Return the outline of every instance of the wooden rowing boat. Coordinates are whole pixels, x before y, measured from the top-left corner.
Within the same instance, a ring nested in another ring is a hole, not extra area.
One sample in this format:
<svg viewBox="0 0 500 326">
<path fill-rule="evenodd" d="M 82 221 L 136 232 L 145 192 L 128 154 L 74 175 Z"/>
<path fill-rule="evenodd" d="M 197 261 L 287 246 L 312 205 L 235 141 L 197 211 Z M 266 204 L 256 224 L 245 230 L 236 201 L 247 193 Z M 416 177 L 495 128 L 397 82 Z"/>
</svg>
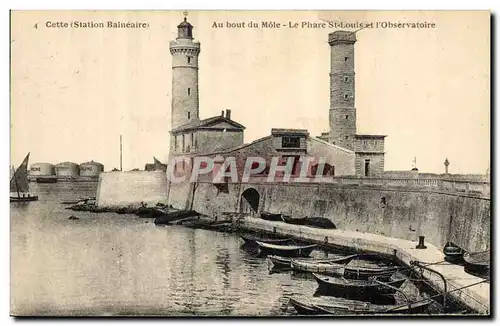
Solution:
<svg viewBox="0 0 500 326">
<path fill-rule="evenodd" d="M 308 257 L 315 248 L 317 248 L 317 245 L 302 245 L 304 246 L 296 245 L 282 245 L 266 243 L 264 242 L 256 241 L 260 251 L 260 255 L 274 255 L 286 257 Z"/>
<path fill-rule="evenodd" d="M 240 234 L 240 236 L 244 241 L 246 245 L 258 246 L 257 245 L 256 241 L 273 244 L 284 244 L 289 243 L 293 240 L 290 238 L 267 238 L 261 237 L 251 234 Z"/>
<path fill-rule="evenodd" d="M 291 304 L 299 314 L 304 315 L 315 315 L 322 314 L 324 311 L 318 308 L 314 306 L 316 305 L 306 303 L 306 302 L 293 298 L 289 298 L 289 304 Z"/>
<path fill-rule="evenodd" d="M 329 262 L 318 262 L 295 259 L 290 262 L 291 268 L 296 271 L 309 272 L 319 273 L 333 275 L 343 276 L 345 269 L 345 265 Z"/>
<path fill-rule="evenodd" d="M 263 211 L 265 212 L 262 212 L 260 216 L 261 216 L 262 219 L 272 221 L 283 221 L 282 219 L 282 215 L 284 214 L 279 213 L 275 213 L 267 212 Z"/>
<path fill-rule="evenodd" d="M 285 223 L 297 225 L 306 225 L 308 219 L 307 217 L 301 218 L 293 218 L 289 216 L 282 216 L 282 219 Z"/>
<path fill-rule="evenodd" d="M 169 211 L 167 210 L 169 209 L 165 210 L 165 215 L 162 215 L 155 218 L 154 222 L 156 225 L 169 224 L 175 221 L 194 217 L 199 215 L 200 214 L 195 211 L 191 210 L 181 210 Z"/>
<path fill-rule="evenodd" d="M 403 279 L 391 280 L 387 277 L 383 278 L 376 278 L 369 280 L 354 280 L 342 278 L 338 278 L 321 274 L 313 273 L 313 274 L 321 290 L 333 296 L 347 296 L 352 298 L 357 297 L 363 297 L 371 295 L 393 295 L 396 291 L 407 279 Z"/>
<path fill-rule="evenodd" d="M 490 271 L 490 266 L 491 254 L 490 249 L 486 251 L 472 253 L 466 252 L 463 257 L 464 263 L 464 270 L 468 273 L 475 275 L 481 276 L 485 276 L 489 275 Z"/>
<path fill-rule="evenodd" d="M 371 277 L 386 277 L 384 276 L 390 277 L 394 273 L 400 269 L 392 266 L 390 267 L 377 267 L 351 266 L 347 265 L 345 268 L 344 277 L 348 278 L 353 279 L 365 280 Z"/>
<path fill-rule="evenodd" d="M 289 216 L 282 216 L 282 221 L 289 224 L 297 225 L 301 225 L 325 229 L 335 229 L 336 227 L 334 223 L 330 220 L 326 218 L 320 217 L 309 217 L 297 218 L 293 218 Z"/>
<path fill-rule="evenodd" d="M 311 311 L 318 313 L 322 312 L 326 314 L 336 315 L 347 314 L 399 314 L 403 313 L 407 314 L 412 313 L 422 313 L 427 309 L 432 302 L 432 300 L 424 300 L 413 303 L 401 305 L 379 305 L 366 302 L 351 300 L 337 298 L 334 302 L 326 304 L 313 304 L 308 307 Z"/>
<path fill-rule="evenodd" d="M 271 255 L 267 257 L 272 264 L 271 269 L 279 269 L 281 270 L 288 269 L 286 270 L 291 269 L 290 262 L 290 258 L 286 257 L 277 256 L 273 255 Z"/>
<path fill-rule="evenodd" d="M 461 248 L 457 246 L 452 243 L 449 242 L 444 246 L 443 251 L 444 255 L 445 253 L 445 260 L 452 263 L 458 263 L 462 261 L 463 259 L 464 254 L 464 250 Z"/>
<path fill-rule="evenodd" d="M 295 268 L 292 265 L 293 262 L 297 263 L 297 262 L 310 264 L 331 263 L 329 262 L 336 263 L 347 263 L 358 256 L 357 254 L 346 256 L 340 256 L 325 258 L 302 258 L 284 257 L 272 255 L 268 256 L 268 258 L 273 264 L 275 268 L 291 268 L 298 271 L 307 271 L 301 269 Z"/>
<path fill-rule="evenodd" d="M 351 266 L 346 264 L 350 262 L 352 258 L 356 257 L 358 255 L 348 256 L 346 258 L 353 257 L 350 259 L 334 261 L 336 260 L 322 261 L 309 261 L 301 259 L 295 259 L 291 261 L 291 266 L 293 270 L 307 272 L 319 273 L 340 276 L 351 279 L 358 279 L 362 280 L 377 276 L 390 276 L 399 269 L 396 267 L 369 267 Z"/>
</svg>

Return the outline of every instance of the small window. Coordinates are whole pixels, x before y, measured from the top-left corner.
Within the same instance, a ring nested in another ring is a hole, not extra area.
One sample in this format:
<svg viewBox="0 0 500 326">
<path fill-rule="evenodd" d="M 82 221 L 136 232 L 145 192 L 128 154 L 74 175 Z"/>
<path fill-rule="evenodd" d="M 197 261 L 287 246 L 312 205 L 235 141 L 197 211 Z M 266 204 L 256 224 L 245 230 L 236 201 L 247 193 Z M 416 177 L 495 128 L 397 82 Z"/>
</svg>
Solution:
<svg viewBox="0 0 500 326">
<path fill-rule="evenodd" d="M 190 64 L 191 62 L 191 58 L 189 55 L 187 58 L 187 63 Z"/>
<path fill-rule="evenodd" d="M 348 82 L 349 81 L 349 77 L 344 77 L 344 82 Z"/>
<path fill-rule="evenodd" d="M 187 94 L 190 95 L 191 91 L 190 93 L 190 88 L 187 89 Z"/>
<path fill-rule="evenodd" d="M 348 140 L 349 136 L 345 136 L 345 139 Z"/>
<path fill-rule="evenodd" d="M 349 97 L 349 95 L 348 94 L 344 94 L 344 99 L 348 99 Z"/>
<path fill-rule="evenodd" d="M 348 59 L 348 57 L 346 57 L 345 56 L 344 61 L 347 61 Z"/>
<path fill-rule="evenodd" d="M 300 139 L 299 137 L 295 137 L 285 136 L 283 137 L 282 138 L 282 147 L 285 148 L 299 148 L 300 146 Z"/>
<path fill-rule="evenodd" d="M 345 115 L 345 119 L 348 120 L 348 115 Z"/>
<path fill-rule="evenodd" d="M 190 112 L 187 112 L 188 119 L 190 119 Z"/>
</svg>

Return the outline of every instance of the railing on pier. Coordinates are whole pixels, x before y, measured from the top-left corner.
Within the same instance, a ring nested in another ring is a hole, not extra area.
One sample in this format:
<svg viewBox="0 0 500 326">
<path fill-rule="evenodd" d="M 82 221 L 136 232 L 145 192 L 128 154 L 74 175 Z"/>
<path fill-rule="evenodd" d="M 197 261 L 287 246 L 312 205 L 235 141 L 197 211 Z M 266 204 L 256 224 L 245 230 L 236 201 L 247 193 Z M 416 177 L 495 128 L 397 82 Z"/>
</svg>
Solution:
<svg viewBox="0 0 500 326">
<path fill-rule="evenodd" d="M 257 175 L 249 178 L 247 183 L 258 184 L 264 184 L 268 183 L 277 184 L 329 184 L 343 186 L 387 188 L 393 188 L 409 190 L 431 191 L 471 196 L 475 196 L 485 198 L 490 198 L 490 181 L 486 180 L 473 180 L 438 178 L 421 178 L 417 177 L 413 178 L 375 177 L 343 176 L 334 177 L 328 176 L 317 178 L 304 178 L 294 175 L 287 179 L 282 176 L 276 176 L 275 178 L 269 179 L 267 175 Z M 203 182 L 212 182 L 214 178 L 212 175 L 202 175 L 198 177 L 198 181 Z M 227 177 L 220 182 L 225 183 L 232 183 L 231 179 Z M 242 182 L 240 175 L 237 182 Z"/>
</svg>

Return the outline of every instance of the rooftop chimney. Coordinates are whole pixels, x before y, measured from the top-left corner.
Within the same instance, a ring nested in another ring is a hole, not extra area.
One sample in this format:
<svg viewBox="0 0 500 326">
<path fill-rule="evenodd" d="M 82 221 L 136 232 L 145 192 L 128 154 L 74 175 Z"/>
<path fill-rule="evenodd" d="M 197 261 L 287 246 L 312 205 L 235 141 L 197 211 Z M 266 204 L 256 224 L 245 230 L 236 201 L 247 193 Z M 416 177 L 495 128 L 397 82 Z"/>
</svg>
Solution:
<svg viewBox="0 0 500 326">
<path fill-rule="evenodd" d="M 226 111 L 226 117 L 227 119 L 231 119 L 231 111 L 232 110 L 228 109 Z"/>
</svg>

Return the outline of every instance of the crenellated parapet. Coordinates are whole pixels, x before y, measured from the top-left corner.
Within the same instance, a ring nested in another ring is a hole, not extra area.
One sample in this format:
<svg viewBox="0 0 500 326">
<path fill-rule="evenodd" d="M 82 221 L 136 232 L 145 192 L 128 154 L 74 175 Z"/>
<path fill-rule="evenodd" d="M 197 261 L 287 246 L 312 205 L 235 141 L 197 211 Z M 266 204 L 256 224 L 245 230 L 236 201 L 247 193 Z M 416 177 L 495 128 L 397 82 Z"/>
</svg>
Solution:
<svg viewBox="0 0 500 326">
<path fill-rule="evenodd" d="M 170 53 L 173 55 L 180 54 L 187 55 L 191 55 L 195 56 L 199 55 L 201 49 L 200 44 L 199 42 L 190 40 L 191 39 L 177 39 L 179 40 L 170 41 Z"/>
</svg>

